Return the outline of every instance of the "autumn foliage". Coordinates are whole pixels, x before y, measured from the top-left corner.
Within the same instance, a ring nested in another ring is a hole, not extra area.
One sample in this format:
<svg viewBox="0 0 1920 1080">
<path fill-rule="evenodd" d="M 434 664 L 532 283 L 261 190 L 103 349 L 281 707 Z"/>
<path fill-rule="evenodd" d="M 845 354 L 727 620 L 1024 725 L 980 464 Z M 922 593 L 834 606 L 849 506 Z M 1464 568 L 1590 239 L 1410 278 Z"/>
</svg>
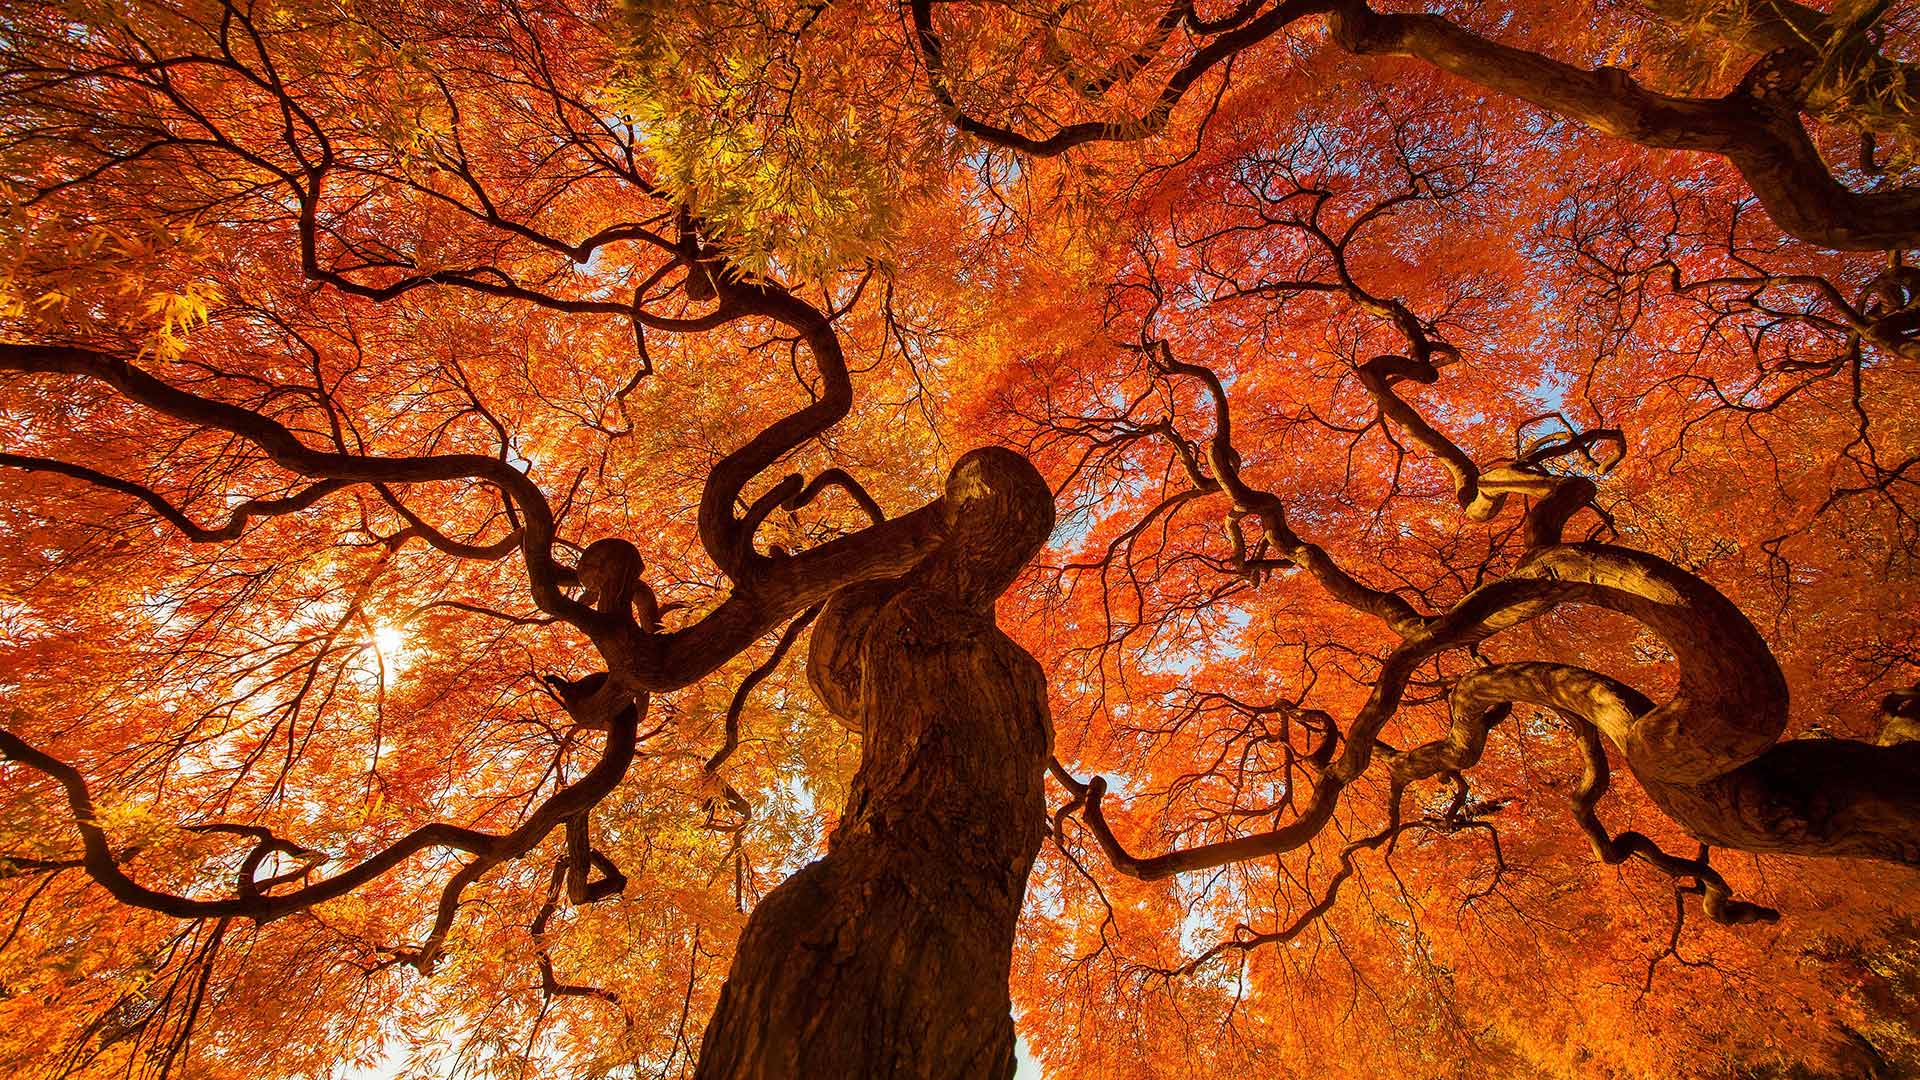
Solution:
<svg viewBox="0 0 1920 1080">
<path fill-rule="evenodd" d="M 762 898 L 827 849 L 861 765 L 863 732 L 808 679 L 809 639 L 830 596 L 921 568 L 955 531 L 949 469 L 979 445 L 1018 449 L 1055 491 L 1052 538 L 997 604 L 998 624 L 1040 663 L 1053 735 L 1046 829 L 1011 955 L 1014 1024 L 1041 1075 L 1095 1077 L 1888 1077 L 1920 1075 L 1920 563 L 1920 205 L 1913 4 L 1511 1 L 1505 4 L 1111 0 L 1076 3 L 4 0 L 0 58 L 0 1074 L 42 1077 L 691 1076 L 743 927 Z"/>
</svg>

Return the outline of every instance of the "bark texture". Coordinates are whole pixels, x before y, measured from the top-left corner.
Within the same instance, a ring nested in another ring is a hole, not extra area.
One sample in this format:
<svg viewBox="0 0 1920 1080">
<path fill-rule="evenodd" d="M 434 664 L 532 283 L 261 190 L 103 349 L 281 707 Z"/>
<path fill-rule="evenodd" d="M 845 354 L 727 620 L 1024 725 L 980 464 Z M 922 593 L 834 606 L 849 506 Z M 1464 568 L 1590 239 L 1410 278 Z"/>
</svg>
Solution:
<svg viewBox="0 0 1920 1080">
<path fill-rule="evenodd" d="M 939 545 L 905 577 L 844 589 L 827 604 L 815 629 L 808 675 L 825 704 L 864 737 L 862 762 L 828 854 L 770 892 L 750 918 L 706 1036 L 697 1076 L 704 1080 L 884 1077 L 951 1078 L 1011 1077 L 1014 1067 L 1008 976 L 1015 927 L 1031 865 L 1046 831 L 1042 783 L 1051 741 L 1043 673 L 1035 660 L 994 625 L 992 604 L 1049 535 L 1053 519 L 1051 492 L 1030 464 L 1012 451 L 986 448 L 963 457 L 948 479 Z"/>
</svg>

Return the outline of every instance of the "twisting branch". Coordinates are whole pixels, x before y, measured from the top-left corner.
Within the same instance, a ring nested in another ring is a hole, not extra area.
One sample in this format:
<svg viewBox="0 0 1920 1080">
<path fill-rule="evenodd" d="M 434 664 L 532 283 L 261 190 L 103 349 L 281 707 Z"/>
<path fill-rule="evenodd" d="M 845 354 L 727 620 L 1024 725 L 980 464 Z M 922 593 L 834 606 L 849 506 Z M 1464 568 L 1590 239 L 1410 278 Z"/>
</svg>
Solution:
<svg viewBox="0 0 1920 1080">
<path fill-rule="evenodd" d="M 1583 773 L 1571 801 L 1576 819 L 1589 840 L 1597 858 L 1611 866 L 1635 856 L 1675 879 L 1691 877 L 1695 883 L 1676 885 L 1678 893 L 1699 893 L 1702 910 L 1718 924 L 1731 925 L 1778 921 L 1779 912 L 1772 908 L 1732 898 L 1731 890 L 1724 878 L 1707 863 L 1707 844 L 1700 845 L 1700 858 L 1689 859 L 1669 854 L 1641 833 L 1630 831 L 1610 836 L 1594 810 L 1608 788 L 1610 775 L 1604 746 L 1595 725 L 1575 718 L 1574 723 L 1583 751 Z"/>
<path fill-rule="evenodd" d="M 724 310 L 769 318 L 798 332 L 810 353 L 820 380 L 814 399 L 802 408 L 774 422 L 713 466 L 702 492 L 698 518 L 701 541 L 709 557 L 733 580 L 740 581 L 759 572 L 766 560 L 752 550 L 752 532 L 759 522 L 750 511 L 746 518 L 735 517 L 734 507 L 748 483 L 789 453 L 826 431 L 846 416 L 853 402 L 853 390 L 844 352 L 828 315 L 785 289 L 767 281 L 722 281 L 714 283 Z M 791 477 L 777 499 L 758 511 L 761 519 L 778 503 L 805 490 L 798 477 Z"/>
<path fill-rule="evenodd" d="M 1706 151 L 1723 155 L 1735 166 L 1781 230 L 1820 246 L 1846 250 L 1872 250 L 1911 246 L 1920 240 L 1920 187 L 1861 193 L 1846 189 L 1826 166 L 1799 116 L 1817 57 L 1805 47 L 1768 53 L 1729 96 L 1709 99 L 1676 97 L 1647 90 L 1618 68 L 1584 69 L 1481 37 L 1438 15 L 1376 13 L 1361 0 L 1345 0 L 1329 20 L 1336 42 L 1355 54 L 1412 56 L 1487 88 L 1506 93 L 1611 135 L 1656 148 Z"/>
<path fill-rule="evenodd" d="M 1568 518 L 1591 503 L 1596 489 L 1589 478 L 1548 474 L 1545 462 L 1579 452 L 1605 472 L 1592 447 L 1625 442 L 1616 430 L 1573 431 L 1526 441 L 1515 459 L 1483 468 L 1393 391 L 1396 381 L 1435 382 L 1439 358 L 1457 362 L 1459 354 L 1401 302 L 1367 293 L 1346 269 L 1345 250 L 1355 228 L 1336 238 L 1319 225 L 1317 202 L 1313 216 L 1288 223 L 1313 235 L 1328 252 L 1339 280 L 1330 286 L 1394 325 L 1408 341 L 1410 356 L 1382 356 L 1360 367 L 1363 383 L 1386 415 L 1450 468 L 1462 508 L 1473 518 L 1492 518 L 1510 493 L 1529 497 L 1525 554 L 1506 577 L 1474 590 L 1442 614 L 1422 617 L 1394 596 L 1387 603 L 1340 572 L 1314 574 L 1336 599 L 1379 616 L 1405 639 L 1384 661 L 1368 701 L 1348 726 L 1344 751 L 1326 765 L 1292 820 L 1268 831 L 1141 858 L 1129 852 L 1106 822 L 1101 805 L 1106 783 L 1098 776 L 1086 783 L 1081 814 L 1117 870 L 1149 879 L 1292 851 L 1311 841 L 1330 821 L 1342 793 L 1379 754 L 1392 761 L 1396 792 L 1412 778 L 1459 773 L 1476 761 L 1487 730 L 1517 701 L 1547 705 L 1607 734 L 1666 812 L 1703 838 L 1745 849 L 1863 855 L 1909 863 L 1920 859 L 1920 845 L 1885 825 L 1916 800 L 1901 786 L 1920 764 L 1920 755 L 1879 753 L 1859 743 L 1837 751 L 1800 742 L 1775 746 L 1786 718 L 1786 685 L 1767 645 L 1736 607 L 1700 579 L 1654 556 L 1617 547 L 1561 542 Z M 1560 665 L 1499 665 L 1470 674 L 1454 687 L 1455 731 L 1448 739 L 1402 755 L 1378 743 L 1378 734 L 1396 710 L 1415 667 L 1441 652 L 1466 648 L 1566 603 L 1591 604 L 1628 614 L 1660 636 L 1680 663 L 1680 686 L 1672 699 L 1657 706 L 1624 687 Z M 1215 432 L 1205 456 L 1207 475 L 1183 438 L 1165 432 L 1197 491 L 1212 487 L 1234 499 L 1226 521 L 1237 567 L 1255 569 L 1240 521 L 1259 514 L 1267 528 L 1263 541 L 1289 563 L 1304 563 L 1278 512 L 1279 500 L 1245 483 L 1222 380 L 1206 367 L 1174 360 L 1166 342 L 1147 342 L 1154 372 L 1198 379 L 1213 403 Z M 1588 803 L 1576 813 L 1605 861 L 1638 857 L 1673 875 L 1693 878 L 1713 917 L 1739 922 L 1766 918 L 1769 910 L 1731 900 L 1723 880 L 1699 860 L 1677 861 L 1637 834 L 1607 838 Z M 1811 756 L 1844 758 L 1874 777 L 1822 793 L 1818 807 L 1802 801 L 1808 780 L 1781 785 L 1785 765 Z"/>
<path fill-rule="evenodd" d="M 186 831 L 204 833 L 220 833 L 250 837 L 255 840 L 254 846 L 245 857 L 236 873 L 236 891 L 242 896 L 259 896 L 277 886 L 301 879 L 313 869 L 327 861 L 324 853 L 298 845 L 279 837 L 266 827 L 224 823 L 186 825 Z M 256 879 L 259 869 L 266 859 L 275 855 L 287 855 L 296 860 L 293 866 L 265 880 Z"/>
<path fill-rule="evenodd" d="M 563 855 L 556 861 L 551 874 L 545 898 L 528 928 L 529 935 L 536 944 L 537 963 L 540 971 L 542 992 L 550 998 L 581 997 L 599 999 L 620 1008 L 624 1016 L 626 1011 L 618 994 L 611 990 L 596 986 L 563 982 L 556 976 L 552 959 L 545 942 L 550 921 L 557 911 L 563 882 L 571 880 L 576 874 L 571 855 Z M 631 1024 L 630 1015 L 626 1021 Z"/>
<path fill-rule="evenodd" d="M 1643 783 L 1667 812 L 1703 838 L 1742 848 L 1830 855 L 1863 855 L 1912 864 L 1920 861 L 1920 847 L 1904 828 L 1889 828 L 1920 801 L 1905 785 L 1920 773 L 1920 746 L 1880 748 L 1827 739 L 1775 745 L 1786 718 L 1786 683 L 1765 642 L 1736 607 L 1700 579 L 1654 556 L 1617 547 L 1559 543 L 1566 517 L 1592 499 L 1593 485 L 1583 478 L 1563 478 L 1529 512 L 1529 551 L 1505 578 L 1477 589 L 1440 616 L 1420 620 L 1383 664 L 1367 703 L 1349 725 L 1344 752 L 1322 774 L 1294 820 L 1273 830 L 1143 858 L 1128 852 L 1102 814 L 1103 778 L 1088 781 L 1083 816 L 1117 870 L 1148 879 L 1291 851 L 1305 845 L 1329 823 L 1343 789 L 1365 772 L 1414 668 L 1439 652 L 1466 647 L 1567 603 L 1591 604 L 1628 614 L 1659 635 L 1678 660 L 1681 682 L 1672 700 L 1657 706 L 1619 683 L 1560 665 L 1510 664 L 1481 669 L 1460 680 L 1454 691 L 1455 732 L 1447 739 L 1401 756 L 1390 752 L 1396 786 L 1441 771 L 1458 773 L 1476 761 L 1488 727 L 1515 701 L 1545 705 L 1590 723 L 1621 748 Z M 1671 874 L 1695 878 L 1710 915 L 1739 923 L 1768 918 L 1768 909 L 1731 900 L 1723 880 L 1698 860 L 1676 860 L 1636 834 L 1608 838 L 1591 812 L 1605 781 L 1588 779 L 1577 815 L 1602 858 L 1612 863 L 1634 855 Z M 1209 459 L 1217 476 L 1237 476 L 1241 460 L 1228 441 L 1224 389 L 1204 368 L 1163 363 L 1164 368 L 1203 379 L 1221 415 Z M 1842 760 L 1862 771 L 1848 782 L 1825 787 L 1824 779 Z M 1800 762 L 1809 774 L 1784 783 L 1787 769 Z M 1809 785 L 1822 785 L 1819 804 L 1804 802 Z"/>
<path fill-rule="evenodd" d="M 1363 584 L 1336 563 L 1324 549 L 1301 538 L 1287 523 L 1284 505 L 1278 495 L 1251 487 L 1241 476 L 1241 457 L 1232 440 L 1231 417 L 1224 385 L 1210 368 L 1177 360 L 1164 341 L 1152 344 L 1157 371 L 1199 379 L 1212 401 L 1215 427 L 1205 456 L 1214 481 L 1231 501 L 1232 509 L 1227 518 L 1228 534 L 1244 571 L 1271 568 L 1248 562 L 1241 518 L 1251 516 L 1260 521 L 1265 539 L 1280 558 L 1272 566 L 1304 567 L 1337 601 L 1377 618 L 1403 637 L 1412 637 L 1428 621 L 1399 595 Z"/>
<path fill-rule="evenodd" d="M 1453 726 L 1447 737 L 1399 754 L 1388 754 L 1395 812 L 1408 785 L 1437 775 L 1459 776 L 1478 763 L 1489 731 L 1508 717 L 1515 703 L 1547 707 L 1567 720 L 1582 743 L 1584 770 L 1571 801 L 1574 818 L 1591 843 L 1596 857 L 1610 866 L 1636 856 L 1671 877 L 1694 877 L 1704 911 L 1718 923 L 1739 924 L 1778 919 L 1773 909 L 1732 899 L 1727 882 L 1702 860 L 1688 860 L 1668 854 L 1638 831 L 1611 836 L 1599 820 L 1595 808 L 1609 787 L 1609 771 L 1601 730 L 1621 746 L 1633 740 L 1633 727 L 1656 706 L 1633 688 L 1596 673 L 1567 665 L 1529 662 L 1497 664 L 1475 670 L 1456 682 L 1451 699 Z"/>
<path fill-rule="evenodd" d="M 461 558 L 488 561 L 499 559 L 520 547 L 523 534 L 520 529 L 515 529 L 491 544 L 482 545 L 455 540 L 414 514 L 387 484 L 374 484 L 376 489 L 388 505 L 423 539 L 435 549 Z"/>
<path fill-rule="evenodd" d="M 862 485 L 843 469 L 832 468 L 822 471 L 783 504 L 783 510 L 796 511 L 809 505 L 829 488 L 838 488 L 847 494 L 860 508 L 872 524 L 877 525 L 886 521 L 886 515 L 880 505 Z"/>
</svg>

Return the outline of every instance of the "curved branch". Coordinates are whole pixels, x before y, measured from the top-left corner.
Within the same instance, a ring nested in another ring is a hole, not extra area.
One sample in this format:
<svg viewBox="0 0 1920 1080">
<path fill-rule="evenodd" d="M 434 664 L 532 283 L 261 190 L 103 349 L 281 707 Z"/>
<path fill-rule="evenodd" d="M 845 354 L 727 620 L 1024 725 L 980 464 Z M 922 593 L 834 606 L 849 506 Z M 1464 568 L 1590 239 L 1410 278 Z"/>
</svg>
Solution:
<svg viewBox="0 0 1920 1080">
<path fill-rule="evenodd" d="M 0 464 L 30 472 L 45 472 L 82 480 L 95 486 L 133 496 L 146 504 L 194 543 L 215 543 L 233 540 L 241 536 L 252 518 L 286 515 L 309 508 L 327 495 L 351 485 L 352 481 L 341 479 L 323 480 L 288 496 L 273 498 L 250 498 L 235 506 L 224 523 L 216 527 L 201 526 L 151 488 L 80 465 L 46 458 L 0 452 Z"/>
<path fill-rule="evenodd" d="M 844 491 L 860 508 L 872 524 L 879 525 L 887 519 L 881 506 L 866 489 L 845 470 L 838 468 L 830 468 L 819 473 L 798 492 L 782 504 L 783 510 L 796 511 L 810 504 L 830 487 L 836 487 Z"/>
<path fill-rule="evenodd" d="M 481 545 L 455 540 L 414 514 L 386 484 L 375 484 L 376 489 L 385 501 L 420 537 L 437 550 L 462 558 L 484 561 L 492 561 L 503 557 L 519 547 L 523 536 L 523 530 L 515 529 L 491 544 Z"/>
<path fill-rule="evenodd" d="M 1215 67 L 1304 17 L 1331 11 L 1335 0 L 1286 0 L 1264 14 L 1244 22 L 1230 19 L 1219 25 L 1233 25 L 1210 40 L 1170 76 L 1149 107 L 1137 116 L 1115 121 L 1092 121 L 1069 124 L 1043 136 L 1033 136 L 976 118 L 959 107 L 952 93 L 942 42 L 932 23 L 932 0 L 913 0 L 911 7 L 916 41 L 928 72 L 932 92 L 958 129 L 990 143 L 1038 156 L 1054 156 L 1078 146 L 1096 142 L 1130 140 L 1157 133 L 1164 128 L 1174 108 L 1190 88 Z M 1189 10 L 1182 18 L 1196 23 L 1198 18 Z"/>
<path fill-rule="evenodd" d="M 1376 13 L 1361 0 L 1345 0 L 1329 18 L 1336 42 L 1353 54 L 1412 56 L 1485 88 L 1505 93 L 1595 129 L 1648 147 L 1704 151 L 1722 155 L 1736 167 L 1780 229 L 1813 244 L 1844 250 L 1879 250 L 1910 246 L 1920 241 L 1920 187 L 1859 194 L 1843 186 L 1825 165 L 1799 117 L 1801 86 L 1814 60 L 1803 47 L 1769 54 L 1731 95 L 1713 99 L 1681 98 L 1649 91 L 1619 69 L 1589 70 L 1485 39 L 1438 15 Z"/>
<path fill-rule="evenodd" d="M 1601 861 L 1611 866 L 1635 856 L 1674 878 L 1696 878 L 1704 912 L 1717 922 L 1730 925 L 1777 920 L 1777 910 L 1732 899 L 1730 887 L 1705 861 L 1674 857 L 1638 831 L 1609 835 L 1595 809 L 1609 787 L 1608 763 L 1600 732 L 1622 746 L 1637 721 L 1655 706 L 1635 689 L 1592 671 L 1561 664 L 1524 662 L 1491 665 L 1462 676 L 1451 695 L 1452 727 L 1447 737 L 1393 756 L 1391 775 L 1395 812 L 1407 785 L 1440 774 L 1458 776 L 1479 762 L 1489 730 L 1508 716 L 1513 704 L 1528 704 L 1551 709 L 1569 720 L 1582 742 L 1584 771 L 1572 800 L 1573 815 Z"/>
<path fill-rule="evenodd" d="M 768 657 L 745 676 L 731 699 L 725 718 L 723 744 L 705 763 L 705 772 L 710 775 L 716 773 L 738 746 L 740 717 L 746 702 L 752 691 L 778 667 L 797 639 L 800 633 L 819 613 L 821 607 L 817 605 L 808 609 L 786 627 Z"/>
<path fill-rule="evenodd" d="M 779 286 L 764 281 L 738 282 L 722 279 L 715 283 L 723 309 L 770 318 L 798 332 L 812 355 L 821 382 L 815 397 L 808 405 L 774 422 L 713 466 L 703 490 L 698 513 L 699 534 L 708 556 L 731 578 L 737 582 L 765 563 L 752 552 L 750 532 L 733 511 L 746 485 L 789 453 L 829 429 L 849 413 L 853 399 L 852 383 L 843 350 L 828 315 Z"/>
<path fill-rule="evenodd" d="M 969 115 L 955 100 L 940 39 L 932 23 L 932 0 L 913 0 L 914 34 L 936 98 L 958 129 L 990 143 L 1037 156 L 1051 156 L 1090 142 L 1138 139 L 1158 133 L 1185 92 L 1209 70 L 1305 16 L 1327 13 L 1335 43 L 1352 54 L 1413 57 L 1485 88 L 1507 94 L 1610 135 L 1655 148 L 1703 151 L 1723 156 L 1736 168 L 1781 230 L 1814 244 L 1841 250 L 1887 250 L 1920 244 L 1920 186 L 1861 193 L 1845 187 L 1825 164 L 1799 115 L 1803 107 L 1830 105 L 1814 77 L 1819 64 L 1813 48 L 1827 39 L 1796 40 L 1772 47 L 1734 92 L 1722 98 L 1686 98 L 1649 91 L 1618 68 L 1587 69 L 1486 39 L 1440 15 L 1375 12 L 1362 0 L 1291 0 L 1209 41 L 1172 74 L 1145 113 L 1122 120 L 1071 123 L 1039 137 Z M 1892 68 L 1883 60 L 1868 73 L 1908 89 L 1916 82 L 1911 65 Z"/>
<path fill-rule="evenodd" d="M 458 907 L 458 890 L 498 863 L 527 853 L 565 819 L 596 804 L 617 785 L 634 757 L 639 711 L 631 705 L 612 720 L 601 757 L 583 777 L 550 795 L 523 823 L 507 834 L 494 834 L 438 822 L 418 827 L 376 854 L 338 874 L 285 893 L 273 894 L 242 888 L 236 898 L 200 899 L 160 892 L 135 882 L 119 866 L 81 772 L 0 727 L 0 755 L 51 776 L 63 789 L 75 829 L 82 835 L 84 871 L 121 903 L 181 918 L 243 917 L 265 923 L 346 894 L 378 878 L 423 849 L 439 847 L 469 852 L 475 857 L 452 879 L 441 903 L 431 944 L 443 938 Z M 430 949 L 420 953 L 430 963 Z"/>
<path fill-rule="evenodd" d="M 0 345 L 0 370 L 77 375 L 106 383 L 124 396 L 175 419 L 240 435 L 263 450 L 276 464 L 296 473 L 341 482 L 413 483 L 452 480 L 477 480 L 492 484 L 508 496 L 526 519 L 520 542 L 534 600 L 541 609 L 582 627 L 598 628 L 604 620 L 588 608 L 566 597 L 560 589 L 560 571 L 551 554 L 556 524 L 547 498 L 528 476 L 501 460 L 476 454 L 386 457 L 313 450 L 280 423 L 251 410 L 193 394 L 169 385 L 116 356 L 77 347 Z"/>
<path fill-rule="evenodd" d="M 1208 446 L 1207 458 L 1215 484 L 1232 499 L 1235 513 L 1229 515 L 1228 532 L 1243 565 L 1245 561 L 1246 543 L 1238 517 L 1251 515 L 1259 519 L 1268 542 L 1282 555 L 1284 563 L 1305 568 L 1338 602 L 1376 617 L 1404 638 L 1415 635 L 1428 620 L 1400 596 L 1362 583 L 1334 561 L 1323 548 L 1300 537 L 1287 523 L 1284 505 L 1276 494 L 1250 487 L 1241 476 L 1241 456 L 1232 443 L 1231 413 L 1224 386 L 1211 368 L 1174 359 L 1165 342 L 1158 343 L 1156 366 L 1166 373 L 1184 375 L 1199 380 L 1207 390 L 1213 406 L 1215 430 Z M 1180 437 L 1168 429 L 1163 433 L 1181 449 Z"/>
<path fill-rule="evenodd" d="M 596 998 L 618 1007 L 625 1015 L 625 1008 L 616 992 L 598 986 L 564 983 L 556 976 L 551 956 L 543 941 L 549 921 L 556 912 L 563 882 L 570 879 L 574 873 L 570 856 L 562 856 L 556 861 L 551 874 L 545 899 L 528 928 L 529 935 L 536 944 L 537 963 L 541 974 L 542 992 L 549 997 L 581 997 Z"/>
<path fill-rule="evenodd" d="M 1344 750 L 1317 779 L 1309 801 L 1294 820 L 1274 830 L 1139 859 L 1129 853 L 1113 834 L 1102 813 L 1103 779 L 1090 780 L 1084 816 L 1113 862 L 1123 872 L 1149 879 L 1292 851 L 1317 835 L 1331 819 L 1344 789 L 1367 770 L 1376 751 L 1378 736 L 1397 710 L 1409 680 L 1421 663 L 1442 652 L 1468 647 L 1567 603 L 1591 604 L 1628 614 L 1659 635 L 1678 659 L 1681 678 L 1673 699 L 1617 725 L 1619 742 L 1642 779 L 1672 785 L 1696 784 L 1725 776 L 1763 754 L 1778 737 L 1786 721 L 1786 682 L 1764 641 L 1735 606 L 1702 581 L 1654 556 L 1604 545 L 1580 544 L 1539 548 L 1525 556 L 1508 577 L 1478 589 L 1407 638 L 1385 659 L 1368 700 L 1349 725 Z"/>
</svg>

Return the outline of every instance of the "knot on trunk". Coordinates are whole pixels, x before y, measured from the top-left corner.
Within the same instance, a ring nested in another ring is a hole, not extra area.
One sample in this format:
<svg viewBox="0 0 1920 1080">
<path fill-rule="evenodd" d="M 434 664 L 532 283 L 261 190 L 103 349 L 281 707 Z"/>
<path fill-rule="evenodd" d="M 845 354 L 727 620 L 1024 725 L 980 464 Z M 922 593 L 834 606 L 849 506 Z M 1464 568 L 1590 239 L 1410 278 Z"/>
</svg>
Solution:
<svg viewBox="0 0 1920 1080">
<path fill-rule="evenodd" d="M 1054 521 L 1053 493 L 1044 479 L 1024 456 L 1003 447 L 984 447 L 965 454 L 950 471 L 942 501 L 942 541 L 935 551 L 903 580 L 905 585 L 935 593 L 957 605 L 989 613 L 996 598 L 1009 587 L 1052 532 Z"/>
<path fill-rule="evenodd" d="M 818 698 L 844 727 L 856 733 L 865 731 L 858 709 L 861 686 L 862 647 L 866 632 L 883 605 L 901 589 L 901 579 L 889 578 L 858 583 L 834 594 L 823 608 L 812 632 L 806 669 L 809 683 Z"/>
<path fill-rule="evenodd" d="M 1365 55 L 1391 52 L 1399 46 L 1398 26 L 1390 18 L 1373 11 L 1363 2 L 1348 1 L 1335 5 L 1328 15 L 1328 26 L 1337 44 L 1346 51 L 1358 55 Z"/>
<path fill-rule="evenodd" d="M 1053 492 L 1026 457 L 1003 447 L 985 447 L 968 452 L 951 468 L 940 505 L 940 540 L 934 551 L 904 577 L 864 582 L 839 591 L 827 602 L 813 631 L 808 656 L 808 680 L 821 701 L 852 731 L 863 730 L 858 710 L 861 685 L 861 651 L 866 631 L 883 605 L 903 591 L 912 590 L 934 605 L 951 609 L 954 618 L 990 617 L 995 599 L 1008 588 L 1051 533 L 1054 521 Z"/>
</svg>

